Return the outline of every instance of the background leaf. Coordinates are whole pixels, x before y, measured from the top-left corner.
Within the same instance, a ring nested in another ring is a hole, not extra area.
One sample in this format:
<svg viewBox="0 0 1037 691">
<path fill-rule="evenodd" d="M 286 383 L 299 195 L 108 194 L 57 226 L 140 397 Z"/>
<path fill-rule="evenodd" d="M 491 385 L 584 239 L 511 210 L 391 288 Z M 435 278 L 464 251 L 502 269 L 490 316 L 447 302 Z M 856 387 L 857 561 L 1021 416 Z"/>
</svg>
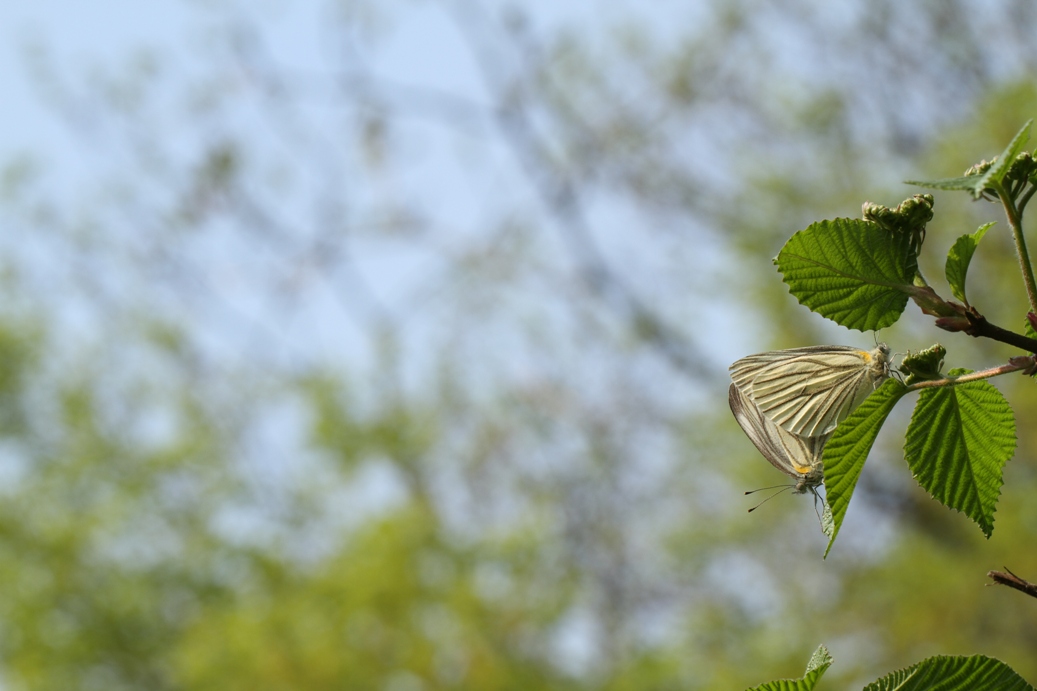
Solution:
<svg viewBox="0 0 1037 691">
<path fill-rule="evenodd" d="M 949 251 L 946 262 L 945 274 L 953 295 L 967 305 L 965 286 L 967 271 L 974 253 L 979 242 L 994 223 L 990 222 L 983 225 L 974 233 L 960 236 Z"/>
<path fill-rule="evenodd" d="M 854 219 L 836 219 L 818 222 L 797 233 L 785 244 L 775 261 L 792 295 L 811 310 L 846 327 L 863 331 L 885 328 L 898 320 L 906 305 L 917 265 L 915 255 L 911 252 L 909 234 L 891 234 L 876 224 Z"/>
<path fill-rule="evenodd" d="M 830 551 L 844 519 L 848 505 L 864 463 L 879 431 L 889 413 L 907 389 L 900 381 L 891 378 L 886 380 L 881 387 L 874 392 L 845 420 L 835 429 L 824 450 L 824 469 L 826 498 L 831 509 L 834 526 L 825 555 Z"/>
<path fill-rule="evenodd" d="M 804 677 L 798 680 L 785 679 L 772 681 L 759 686 L 753 687 L 747 691 L 811 691 L 824 673 L 832 663 L 833 659 L 825 646 L 821 644 L 811 657 Z"/>
<path fill-rule="evenodd" d="M 1015 423 L 1011 408 L 1000 392 L 988 382 L 980 381 L 922 391 L 907 431 L 905 457 L 919 484 L 941 503 L 963 512 L 979 524 L 985 535 L 990 536 L 993 528 L 993 516 L 1002 483 L 1002 469 L 1014 452 L 1016 442 Z M 952 375 L 966 373 L 966 370 L 953 370 Z"/>
<path fill-rule="evenodd" d="M 970 657 L 954 656 L 940 656 L 929 658 L 908 668 L 894 672 L 868 685 L 863 691 L 929 691 L 937 689 L 941 691 L 972 691 L 976 689 L 996 689 L 1000 691 L 1032 691 L 1033 687 L 1007 665 L 999 660 L 980 655 Z"/>
</svg>

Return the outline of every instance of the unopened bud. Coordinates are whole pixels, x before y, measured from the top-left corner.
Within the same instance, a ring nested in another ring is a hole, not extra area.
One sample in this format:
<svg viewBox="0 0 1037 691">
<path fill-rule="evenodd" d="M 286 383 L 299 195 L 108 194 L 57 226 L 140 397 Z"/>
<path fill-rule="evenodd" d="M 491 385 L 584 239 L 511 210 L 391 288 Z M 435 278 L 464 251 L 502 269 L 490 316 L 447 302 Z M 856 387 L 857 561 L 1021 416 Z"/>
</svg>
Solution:
<svg viewBox="0 0 1037 691">
<path fill-rule="evenodd" d="M 1009 359 L 1009 365 L 1020 368 L 1023 374 L 1028 375 L 1033 375 L 1037 370 L 1037 356 L 1031 355 L 1026 356 L 1014 356 Z"/>
<path fill-rule="evenodd" d="M 937 327 L 950 332 L 959 332 L 968 330 L 971 326 L 969 320 L 964 317 L 939 317 L 934 321 Z"/>
<path fill-rule="evenodd" d="M 990 161 L 983 160 L 967 169 L 964 174 L 966 177 L 982 175 L 987 172 L 997 159 L 996 157 Z"/>
</svg>

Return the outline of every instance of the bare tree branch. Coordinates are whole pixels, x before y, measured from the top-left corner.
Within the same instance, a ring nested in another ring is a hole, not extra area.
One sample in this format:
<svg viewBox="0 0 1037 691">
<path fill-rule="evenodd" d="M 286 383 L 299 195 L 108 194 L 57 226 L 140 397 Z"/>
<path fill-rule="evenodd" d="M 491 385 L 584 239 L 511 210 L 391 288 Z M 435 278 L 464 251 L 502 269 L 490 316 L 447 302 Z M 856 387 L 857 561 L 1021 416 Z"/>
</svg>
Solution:
<svg viewBox="0 0 1037 691">
<path fill-rule="evenodd" d="M 1013 588 L 1033 597 L 1037 598 L 1037 584 L 1025 580 L 1017 576 L 1005 567 L 1003 567 L 1007 573 L 993 570 L 988 572 L 988 577 L 992 579 L 995 583 Z"/>
</svg>

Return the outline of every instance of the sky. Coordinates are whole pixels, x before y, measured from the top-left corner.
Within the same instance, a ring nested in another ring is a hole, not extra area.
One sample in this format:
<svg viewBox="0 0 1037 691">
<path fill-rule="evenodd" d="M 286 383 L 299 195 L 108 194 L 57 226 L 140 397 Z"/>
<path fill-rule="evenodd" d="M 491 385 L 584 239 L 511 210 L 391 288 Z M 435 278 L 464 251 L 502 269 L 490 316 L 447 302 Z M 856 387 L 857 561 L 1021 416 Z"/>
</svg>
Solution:
<svg viewBox="0 0 1037 691">
<path fill-rule="evenodd" d="M 86 207 L 99 197 L 90 187 L 107 172 L 133 169 L 122 165 L 119 150 L 104 148 L 125 137 L 106 137 L 104 118 L 73 118 L 74 134 L 33 72 L 34 54 L 45 54 L 52 73 L 79 94 L 89 94 L 91 78 L 124 73 L 126 65 L 143 52 L 152 50 L 173 62 L 173 78 L 202 66 L 217 44 L 212 34 L 235 15 L 233 2 L 204 3 L 190 0 L 157 0 L 149 3 L 107 0 L 78 4 L 53 1 L 0 4 L 0 90 L 5 94 L 0 128 L 0 167 L 25 156 L 37 161 L 45 172 L 44 183 L 61 190 L 52 196 L 73 207 L 77 199 Z M 377 52 L 367 56 L 381 75 L 395 81 L 434 87 L 480 100 L 484 87 L 478 67 L 456 36 L 456 27 L 438 3 L 395 3 L 407 9 L 393 16 L 391 31 L 377 42 Z M 260 24 L 275 30 L 265 32 L 272 58 L 287 64 L 316 69 L 327 65 L 330 47 L 319 38 L 319 24 L 334 2 L 281 2 L 241 3 Z M 350 337 L 349 326 L 335 311 L 334 296 L 313 294 L 277 326 L 278 333 L 238 329 L 250 342 L 262 342 L 264 347 L 297 333 L 302 340 L 294 346 L 341 357 L 344 353 L 351 363 L 366 356 L 348 349 L 361 341 Z M 446 148 L 455 142 L 443 139 L 441 155 L 427 139 L 420 140 L 430 152 L 410 172 L 413 188 L 401 194 L 422 193 L 430 207 L 448 211 L 452 225 L 462 234 L 465 228 L 477 228 L 483 211 L 470 204 L 471 190 L 458 167 L 464 159 Z M 576 26 L 585 36 L 637 5 L 629 1 L 556 3 L 549 0 L 521 3 L 537 28 Z M 238 325 L 237 313 L 255 322 L 266 321 L 265 306 L 244 282 L 235 284 L 240 272 L 231 258 L 236 255 L 217 239 L 198 251 L 209 251 L 214 281 L 229 307 L 217 316 L 217 323 Z M 395 279 L 396 274 L 418 275 L 418 261 L 393 247 L 381 247 L 367 253 L 358 270 L 366 272 L 379 297 L 391 303 L 404 293 L 407 282 Z M 653 36 L 662 40 L 688 10 L 676 1 L 655 3 L 648 14 L 639 8 L 638 20 L 653 23 Z M 521 359 L 507 352 L 507 335 L 487 338 L 487 349 L 496 353 L 483 361 L 486 368 L 522 368 Z M 169 141 L 162 143 L 174 152 L 196 153 L 198 141 L 181 141 L 190 128 L 178 128 L 175 113 L 167 114 Z M 52 283 L 55 272 L 39 271 L 41 289 L 51 292 L 68 319 L 77 320 L 75 307 L 67 307 L 70 292 Z M 478 181 L 485 186 L 483 197 L 496 203 L 494 185 L 509 190 L 505 196 L 510 204 L 517 195 L 516 186 L 501 178 Z M 68 258 L 48 255 L 44 243 L 37 256 L 44 262 L 59 262 Z M 170 105 L 177 104 L 171 86 L 164 82 L 161 94 Z M 113 226 L 134 229 L 125 218 L 114 217 Z M 374 16 L 370 31 L 390 31 Z M 623 231 L 623 218 L 615 217 L 606 220 Z M 638 258 L 620 253 L 630 269 Z M 411 317 L 410 328 L 421 328 L 420 317 Z M 500 151 L 483 152 L 487 156 L 506 156 Z M 408 179 L 392 179 L 391 184 L 406 184 Z M 629 237 L 616 232 L 617 243 Z M 245 139 L 264 140 L 265 133 Z M 398 192 L 387 184 L 386 195 Z M 246 121 L 244 128 L 262 125 Z"/>
<path fill-rule="evenodd" d="M 169 105 L 169 140 L 162 143 L 169 151 L 197 152 L 197 142 L 178 141 L 174 88 L 178 75 L 197 74 L 220 44 L 212 39 L 239 10 L 232 2 L 206 3 L 189 0 L 161 0 L 144 4 L 120 0 L 71 4 L 48 0 L 37 3 L 4 3 L 0 10 L 0 89 L 6 95 L 0 139 L 0 165 L 28 157 L 43 168 L 47 184 L 62 188 L 62 200 L 78 197 L 85 206 L 98 197 L 88 186 L 103 177 L 102 165 L 125 170 L 118 148 L 103 149 L 124 136 L 105 137 L 111 122 L 77 113 L 72 122 L 78 133 L 72 133 L 34 71 L 35 54 L 46 54 L 51 73 L 89 100 L 90 79 L 118 77 L 145 51 L 153 50 L 167 61 L 161 95 Z M 365 58 L 386 79 L 463 95 L 478 102 L 485 100 L 485 84 L 472 56 L 457 35 L 457 28 L 440 3 L 402 3 L 390 22 L 369 17 L 369 31 L 380 34 L 376 46 Z M 384 195 L 421 195 L 428 207 L 449 215 L 450 223 L 457 229 L 478 228 L 485 210 L 471 203 L 471 187 L 456 147 L 473 143 L 425 136 L 415 136 L 419 153 L 405 178 L 394 178 L 380 191 Z M 241 5 L 260 26 L 273 60 L 315 71 L 327 67 L 333 46 L 319 25 L 332 7 L 347 7 L 350 3 L 268 1 Z M 653 41 L 663 41 L 694 14 L 695 3 L 659 2 L 648 12 L 632 1 L 559 3 L 541 0 L 521 4 L 537 30 L 572 27 L 585 38 L 629 13 L 652 28 Z M 380 278 L 392 271 L 416 276 L 422 272 L 420 260 L 396 250 L 357 253 L 372 258 L 358 270 Z M 637 240 L 623 231 L 622 211 L 609 210 L 604 218 L 593 219 L 597 227 L 610 229 L 610 243 L 604 250 L 626 265 L 640 255 L 621 243 Z M 408 281 L 368 281 L 387 304 L 407 299 Z M 507 188 L 512 198 L 520 195 L 521 187 L 502 177 L 477 181 L 485 186 L 483 199 L 495 199 L 495 189 Z M 326 332 L 329 321 L 321 316 L 327 304 L 316 300 L 307 306 L 310 321 Z M 484 157 L 507 157 L 509 153 L 476 143 L 471 150 Z M 235 309 L 252 313 L 251 293 L 244 291 Z M 642 289 L 660 286 L 651 267 L 644 267 L 641 274 L 654 277 Z M 345 339 L 333 332 L 323 337 L 332 349 Z M 507 171 L 515 161 L 489 167 Z M 93 141 L 95 149 L 90 156 L 82 152 Z M 220 274 L 233 278 L 234 266 Z M 294 319 L 308 318 L 302 310 Z M 467 241 L 459 234 L 456 245 Z M 253 122 L 242 127 L 262 127 Z"/>
<path fill-rule="evenodd" d="M 95 62 L 120 60 L 127 52 L 139 47 L 168 41 L 189 29 L 191 18 L 184 3 L 138 3 L 116 0 L 104 0 L 88 3 L 69 3 L 56 0 L 43 0 L 35 3 L 3 3 L 0 8 L 0 90 L 4 95 L 3 126 L 0 130 L 0 161 L 29 154 L 59 165 L 69 162 L 61 155 L 69 146 L 68 134 L 41 100 L 41 94 L 34 85 L 29 66 L 29 53 L 36 48 L 43 48 L 53 55 L 57 64 L 65 67 L 80 68 Z"/>
<path fill-rule="evenodd" d="M 0 130 L 0 161 L 25 152 L 45 153 L 50 160 L 60 161 L 66 136 L 42 103 L 27 68 L 26 52 L 35 47 L 45 48 L 58 66 L 75 71 L 103 64 L 114 65 L 143 48 L 178 46 L 179 53 L 197 43 L 204 27 L 212 26 L 212 19 L 236 4 L 231 2 L 206 3 L 193 0 L 158 0 L 144 4 L 130 0 L 94 0 L 88 3 L 70 3 L 59 0 L 42 0 L 30 3 L 1 3 L 0 9 L 0 93 L 4 93 L 3 126 Z M 408 19 L 396 26 L 395 37 L 377 63 L 391 75 L 470 94 L 479 88 L 477 74 L 447 35 L 452 30 L 435 3 L 413 3 L 406 13 Z M 261 15 L 278 28 L 275 50 L 302 62 L 317 59 L 322 46 L 311 44 L 312 24 L 329 3 L 315 2 L 292 3 L 270 0 L 245 5 L 253 16 Z M 627 0 L 604 3 L 587 2 L 557 3 L 545 0 L 521 3 L 531 20 L 541 26 L 587 24 L 580 21 L 593 14 L 595 24 L 624 12 L 636 4 Z M 673 26 L 667 19 L 688 13 L 676 1 L 655 2 L 650 13 L 638 12 L 639 19 L 659 27 Z"/>
</svg>

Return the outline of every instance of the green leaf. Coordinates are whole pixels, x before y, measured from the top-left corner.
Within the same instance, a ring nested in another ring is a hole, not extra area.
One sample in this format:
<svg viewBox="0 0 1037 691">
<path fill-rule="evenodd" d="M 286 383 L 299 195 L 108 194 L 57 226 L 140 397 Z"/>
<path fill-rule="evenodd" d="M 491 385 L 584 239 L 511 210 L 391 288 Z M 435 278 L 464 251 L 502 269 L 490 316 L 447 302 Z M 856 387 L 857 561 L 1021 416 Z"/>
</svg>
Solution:
<svg viewBox="0 0 1037 691">
<path fill-rule="evenodd" d="M 1034 691 L 1034 687 L 1029 684 L 1005 663 L 982 655 L 968 656 L 940 656 L 929 658 L 910 667 L 892 673 L 866 686 L 864 691 L 974 691 L 978 689 L 987 689 L 1001 691 Z"/>
<path fill-rule="evenodd" d="M 952 178 L 948 178 L 933 180 L 911 180 L 903 181 L 907 184 L 934 189 L 938 189 L 948 191 L 954 191 L 963 190 L 974 191 L 979 176 L 972 175 Z"/>
<path fill-rule="evenodd" d="M 1005 149 L 998 157 L 984 175 L 979 178 L 977 189 L 973 191 L 974 197 L 978 198 L 984 189 L 1001 184 L 1016 158 L 1029 138 L 1029 130 L 1032 124 L 1033 119 L 1027 121 Z"/>
<path fill-rule="evenodd" d="M 968 306 L 965 289 L 966 274 L 973 255 L 980 241 L 994 222 L 990 222 L 981 226 L 975 233 L 960 236 L 949 251 L 946 262 L 945 273 L 953 295 Z"/>
<path fill-rule="evenodd" d="M 793 296 L 809 309 L 846 327 L 863 331 L 882 329 L 895 323 L 905 308 L 909 295 L 918 290 L 912 283 L 917 268 L 916 257 L 910 248 L 910 233 L 891 234 L 877 224 L 855 219 L 836 219 L 818 222 L 792 236 L 774 260 Z"/>
<path fill-rule="evenodd" d="M 751 688 L 746 691 L 811 691 L 832 663 L 833 659 L 825 646 L 821 645 L 812 655 L 807 667 L 805 676 L 798 680 L 776 680 Z"/>
<path fill-rule="evenodd" d="M 875 391 L 845 420 L 837 426 L 825 447 L 823 456 L 826 498 L 832 511 L 834 526 L 825 555 L 830 551 L 846 514 L 847 508 L 864 463 L 879 431 L 889 413 L 907 389 L 899 380 L 891 378 Z"/>
<path fill-rule="evenodd" d="M 1029 119 L 1011 141 L 1004 151 L 997 157 L 982 175 L 972 175 L 928 181 L 905 181 L 905 183 L 929 188 L 947 190 L 970 190 L 975 198 L 979 198 L 986 189 L 1001 184 L 1029 137 L 1029 130 L 1033 121 Z"/>
<path fill-rule="evenodd" d="M 1011 408 L 1000 392 L 989 382 L 977 381 L 951 386 L 923 389 L 906 433 L 905 458 L 919 484 L 936 499 L 948 507 L 959 510 L 977 522 L 987 537 L 992 534 L 994 513 L 1002 482 L 1003 466 L 1012 457 L 1016 444 L 1015 423 Z M 968 370 L 953 370 L 948 376 L 964 374 Z"/>
</svg>

